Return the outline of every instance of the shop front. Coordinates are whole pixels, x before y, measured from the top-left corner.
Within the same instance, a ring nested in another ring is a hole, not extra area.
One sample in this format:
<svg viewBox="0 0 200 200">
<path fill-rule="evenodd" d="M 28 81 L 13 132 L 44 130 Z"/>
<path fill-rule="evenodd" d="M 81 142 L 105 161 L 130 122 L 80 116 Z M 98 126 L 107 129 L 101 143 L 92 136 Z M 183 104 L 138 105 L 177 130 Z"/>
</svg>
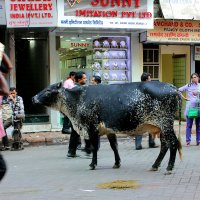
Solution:
<svg viewBox="0 0 200 200">
<path fill-rule="evenodd" d="M 46 130 L 50 130 L 51 126 L 49 123 L 49 114 L 47 109 L 42 106 L 40 107 L 35 107 L 32 103 L 32 96 L 50 84 L 49 75 L 49 43 L 49 33 L 57 24 L 57 12 L 56 1 L 52 0 L 46 1 L 31 1 L 27 0 L 19 1 L 9 0 L 5 1 L 7 33 L 6 37 L 10 39 L 8 44 L 10 53 L 10 57 L 15 67 L 12 71 L 12 75 L 10 82 L 10 86 L 16 86 L 19 95 L 23 97 L 26 117 L 23 128 L 23 132 L 30 132 Z"/>
<path fill-rule="evenodd" d="M 19 94 L 24 98 L 26 117 L 26 127 L 25 132 L 60 130 L 62 126 L 62 117 L 60 113 L 43 107 L 34 107 L 31 102 L 31 97 L 48 85 L 63 80 L 65 80 L 70 71 L 79 71 L 81 70 L 86 72 L 89 85 L 92 75 L 100 75 L 102 79 L 102 84 L 108 84 L 123 83 L 140 80 L 140 76 L 143 71 L 142 45 L 139 41 L 139 33 L 143 30 L 153 28 L 153 4 L 152 0 L 123 0 L 117 1 L 91 0 L 87 1 L 79 0 L 61 0 L 57 1 L 51 0 L 46 1 L 28 0 L 19 1 L 5 0 L 6 8 L 6 15 L 7 27 L 9 31 L 11 58 L 15 64 L 14 75 L 11 81 L 11 86 L 17 86 Z"/>
<path fill-rule="evenodd" d="M 187 20 L 166 20 L 154 20 L 154 29 L 148 31 L 142 34 L 140 38 L 144 46 L 148 46 L 157 45 L 159 49 L 159 67 L 160 65 L 159 74 L 159 80 L 165 82 L 171 83 L 178 87 L 178 88 L 184 85 L 190 81 L 190 75 L 195 72 L 198 73 L 200 72 L 199 52 L 200 34 L 200 30 L 199 21 Z"/>
<path fill-rule="evenodd" d="M 58 28 L 54 31 L 50 33 L 50 56 L 51 72 L 50 79 L 52 83 L 61 80 L 65 80 L 70 71 L 85 71 L 88 80 L 87 84 L 89 84 L 93 75 L 101 76 L 102 84 L 121 84 L 133 81 L 139 81 L 142 71 L 143 73 L 142 54 L 142 46 L 139 42 L 139 32 L 153 27 L 153 1 L 137 1 L 133 0 L 129 1 L 102 1 L 68 1 L 62 0 L 57 2 L 58 12 Z M 52 129 L 57 129 L 61 127 L 62 121 L 62 117 L 58 112 L 51 111 L 51 119 Z M 54 66 L 59 66 L 59 70 L 55 70 Z"/>
</svg>

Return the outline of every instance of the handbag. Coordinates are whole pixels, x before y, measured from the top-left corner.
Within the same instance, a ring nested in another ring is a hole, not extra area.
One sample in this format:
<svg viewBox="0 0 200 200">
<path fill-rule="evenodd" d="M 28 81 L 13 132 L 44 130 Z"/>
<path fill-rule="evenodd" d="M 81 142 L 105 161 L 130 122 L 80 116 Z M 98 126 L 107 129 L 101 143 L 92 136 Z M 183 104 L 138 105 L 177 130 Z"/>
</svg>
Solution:
<svg viewBox="0 0 200 200">
<path fill-rule="evenodd" d="M 190 103 L 189 102 L 188 114 L 188 118 L 198 118 L 199 116 L 199 111 L 198 106 L 199 96 L 198 98 L 197 96 L 196 101 L 195 107 L 191 107 Z"/>
<path fill-rule="evenodd" d="M 198 108 L 197 107 L 193 108 L 189 107 L 188 114 L 188 118 L 198 118 L 199 114 L 198 116 Z"/>
</svg>

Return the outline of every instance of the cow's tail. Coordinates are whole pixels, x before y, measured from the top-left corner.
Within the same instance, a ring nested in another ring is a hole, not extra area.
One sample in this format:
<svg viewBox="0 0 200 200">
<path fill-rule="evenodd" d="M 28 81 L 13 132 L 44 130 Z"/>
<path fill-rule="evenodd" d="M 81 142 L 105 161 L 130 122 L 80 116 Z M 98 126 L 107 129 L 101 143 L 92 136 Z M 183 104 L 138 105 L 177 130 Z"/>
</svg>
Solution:
<svg viewBox="0 0 200 200">
<path fill-rule="evenodd" d="M 182 103 L 182 99 L 180 94 L 179 92 L 178 99 L 178 110 L 179 122 L 179 126 L 178 141 L 178 150 L 180 159 L 182 160 L 182 150 L 181 135 L 181 113 Z"/>
</svg>

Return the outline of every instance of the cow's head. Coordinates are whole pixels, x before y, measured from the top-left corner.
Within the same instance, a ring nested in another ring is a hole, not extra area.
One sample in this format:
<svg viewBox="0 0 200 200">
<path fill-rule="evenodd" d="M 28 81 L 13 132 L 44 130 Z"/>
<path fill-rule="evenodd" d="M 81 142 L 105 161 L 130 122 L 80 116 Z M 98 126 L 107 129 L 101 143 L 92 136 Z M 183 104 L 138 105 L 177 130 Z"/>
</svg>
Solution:
<svg viewBox="0 0 200 200">
<path fill-rule="evenodd" d="M 59 99 L 59 95 L 63 89 L 62 84 L 62 82 L 61 82 L 59 83 L 58 83 L 51 85 L 34 96 L 32 99 L 33 104 L 40 104 L 48 107 L 57 108 L 58 106 Z"/>
</svg>

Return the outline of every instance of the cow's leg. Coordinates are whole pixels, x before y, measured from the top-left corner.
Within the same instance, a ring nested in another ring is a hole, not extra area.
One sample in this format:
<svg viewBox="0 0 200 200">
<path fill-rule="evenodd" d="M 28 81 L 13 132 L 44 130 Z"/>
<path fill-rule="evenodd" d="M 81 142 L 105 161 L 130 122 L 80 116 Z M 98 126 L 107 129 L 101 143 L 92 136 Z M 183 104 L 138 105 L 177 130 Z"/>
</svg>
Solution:
<svg viewBox="0 0 200 200">
<path fill-rule="evenodd" d="M 99 142 L 100 138 L 98 132 L 92 132 L 94 133 L 90 135 L 91 148 L 92 152 L 92 161 L 90 165 L 89 165 L 91 170 L 94 170 L 96 168 L 97 164 L 97 153 L 99 145 Z"/>
<path fill-rule="evenodd" d="M 168 148 L 168 144 L 166 140 L 166 139 L 162 133 L 161 132 L 160 139 L 161 143 L 161 147 L 160 152 L 156 160 L 152 166 L 151 170 L 153 171 L 157 171 L 163 159 L 166 154 L 167 151 L 169 147 Z"/>
<path fill-rule="evenodd" d="M 110 143 L 110 145 L 114 153 L 115 157 L 115 163 L 113 167 L 114 168 L 119 168 L 120 166 L 120 161 L 121 163 L 120 157 L 118 151 L 118 147 L 117 138 L 115 134 L 108 134 L 107 137 Z"/>
<path fill-rule="evenodd" d="M 172 171 L 172 170 L 174 167 L 176 156 L 177 151 L 179 143 L 177 138 L 174 132 L 174 130 L 173 130 L 170 135 L 169 141 L 170 143 L 170 156 L 167 168 L 166 170 L 169 172 Z"/>
</svg>

